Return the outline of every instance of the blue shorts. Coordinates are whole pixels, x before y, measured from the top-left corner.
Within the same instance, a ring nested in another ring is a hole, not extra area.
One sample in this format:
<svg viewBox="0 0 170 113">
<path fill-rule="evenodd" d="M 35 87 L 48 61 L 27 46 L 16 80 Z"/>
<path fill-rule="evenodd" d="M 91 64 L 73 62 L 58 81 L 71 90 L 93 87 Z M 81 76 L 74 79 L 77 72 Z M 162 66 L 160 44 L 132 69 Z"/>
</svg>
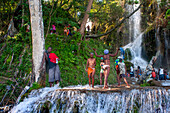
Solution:
<svg viewBox="0 0 170 113">
<path fill-rule="evenodd" d="M 125 78 L 127 76 L 124 74 L 120 74 L 120 77 Z"/>
<path fill-rule="evenodd" d="M 160 74 L 159 76 L 159 80 L 164 80 L 164 74 Z"/>
</svg>

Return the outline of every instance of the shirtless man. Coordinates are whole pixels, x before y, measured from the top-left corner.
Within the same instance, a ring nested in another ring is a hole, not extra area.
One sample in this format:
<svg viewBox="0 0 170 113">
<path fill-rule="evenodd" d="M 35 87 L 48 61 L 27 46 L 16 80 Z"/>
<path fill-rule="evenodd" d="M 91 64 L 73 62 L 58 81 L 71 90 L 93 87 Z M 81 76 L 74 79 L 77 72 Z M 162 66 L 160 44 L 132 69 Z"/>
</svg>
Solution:
<svg viewBox="0 0 170 113">
<path fill-rule="evenodd" d="M 94 58 L 93 57 L 94 54 L 92 53 L 90 53 L 90 57 L 87 61 L 86 67 L 86 71 L 88 74 L 89 82 L 89 86 L 91 86 L 91 77 L 92 79 L 92 86 L 94 89 L 94 79 L 95 69 L 96 63 L 96 59 Z M 88 68 L 88 69 L 87 70 L 87 68 Z"/>
<path fill-rule="evenodd" d="M 97 55 L 96 50 L 97 49 L 92 49 L 95 51 L 95 55 L 98 57 L 103 57 L 104 59 L 104 61 L 105 65 L 109 65 L 104 71 L 105 80 L 104 81 L 104 89 L 108 88 L 107 82 L 110 71 L 110 57 L 113 57 L 117 55 L 118 54 L 118 50 L 119 50 L 118 48 L 115 54 L 109 54 L 109 50 L 105 49 L 107 50 L 104 50 L 104 54 L 106 55 Z"/>
</svg>

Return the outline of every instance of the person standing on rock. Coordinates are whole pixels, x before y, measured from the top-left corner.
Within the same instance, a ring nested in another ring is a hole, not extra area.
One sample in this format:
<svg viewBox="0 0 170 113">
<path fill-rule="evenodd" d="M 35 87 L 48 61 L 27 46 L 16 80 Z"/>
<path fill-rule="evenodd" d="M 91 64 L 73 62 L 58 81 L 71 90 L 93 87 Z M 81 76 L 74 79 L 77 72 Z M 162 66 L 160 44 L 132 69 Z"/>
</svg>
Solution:
<svg viewBox="0 0 170 113">
<path fill-rule="evenodd" d="M 87 61 L 86 67 L 86 71 L 88 74 L 89 82 L 89 86 L 91 86 L 91 77 L 92 79 L 92 88 L 94 88 L 94 79 L 95 69 L 96 63 L 96 59 L 94 58 L 93 57 L 94 54 L 92 53 L 90 53 L 90 57 Z"/>
<path fill-rule="evenodd" d="M 104 85 L 104 89 L 108 88 L 107 81 L 108 81 L 108 77 L 110 72 L 110 57 L 113 57 L 117 55 L 118 54 L 118 50 L 119 50 L 118 48 L 115 54 L 109 54 L 109 50 L 105 49 L 104 51 L 104 55 L 97 55 L 96 49 L 93 48 L 93 49 L 95 52 L 95 54 L 96 56 L 101 58 L 102 57 L 103 57 L 105 65 L 109 65 L 108 66 L 105 70 L 105 76 L 104 74 L 105 77 L 104 82 L 105 80 Z"/>
<path fill-rule="evenodd" d="M 54 54 L 56 53 L 51 53 L 52 49 L 52 47 L 48 47 L 47 51 L 45 52 L 44 53 L 43 61 L 42 64 L 41 69 L 45 61 L 46 60 L 48 64 L 49 69 L 48 73 L 49 75 L 49 79 L 50 87 L 52 87 L 52 86 L 55 81 L 57 85 L 58 84 L 60 80 L 60 71 L 58 63 L 59 60 L 60 62 L 60 59 Z"/>
<path fill-rule="evenodd" d="M 130 88 L 130 87 L 126 79 L 126 73 L 127 75 L 126 66 L 124 62 L 122 62 L 122 59 L 119 59 L 119 63 L 120 62 L 118 65 L 120 73 L 119 78 L 120 76 L 118 83 L 119 87 L 120 85 L 121 78 L 123 78 L 125 83 L 128 85 L 125 87 L 129 88 Z"/>
</svg>

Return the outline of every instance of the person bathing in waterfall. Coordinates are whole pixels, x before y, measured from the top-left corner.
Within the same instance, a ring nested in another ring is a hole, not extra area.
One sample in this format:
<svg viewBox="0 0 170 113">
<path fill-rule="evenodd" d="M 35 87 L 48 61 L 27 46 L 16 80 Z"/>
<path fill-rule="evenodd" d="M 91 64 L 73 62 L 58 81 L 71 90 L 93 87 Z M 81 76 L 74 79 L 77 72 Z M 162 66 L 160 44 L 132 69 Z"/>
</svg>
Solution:
<svg viewBox="0 0 170 113">
<path fill-rule="evenodd" d="M 105 79 L 104 80 L 104 89 L 108 88 L 107 82 L 110 71 L 110 57 L 113 57 L 117 55 L 118 54 L 118 50 L 119 50 L 118 48 L 115 54 L 109 54 L 109 50 L 105 49 L 104 51 L 104 55 L 97 55 L 96 49 L 93 48 L 94 52 L 95 50 L 95 55 L 98 57 L 103 57 L 104 59 L 104 61 L 105 65 L 109 65 L 107 66 L 106 67 L 104 71 L 105 72 L 104 75 Z"/>
<path fill-rule="evenodd" d="M 58 84 L 60 80 L 60 71 L 58 63 L 59 60 L 60 62 L 60 59 L 54 54 L 56 53 L 51 53 L 52 49 L 52 47 L 48 47 L 47 51 L 45 52 L 44 53 L 43 61 L 41 66 L 41 70 L 46 59 L 48 66 L 47 68 L 49 68 L 48 75 L 49 73 L 49 79 L 50 87 L 52 87 L 52 86 L 55 81 L 57 85 Z"/>
<path fill-rule="evenodd" d="M 122 59 L 120 57 L 118 65 L 119 71 L 120 72 L 119 75 L 120 73 L 118 81 L 118 85 L 120 85 L 121 79 L 122 78 L 123 78 L 125 83 L 126 83 L 127 86 L 125 87 L 129 88 L 130 88 L 130 87 L 126 79 L 126 73 L 127 75 L 126 66 L 124 62 L 122 62 Z"/>
<path fill-rule="evenodd" d="M 109 65 L 105 65 L 103 58 L 104 57 L 101 57 L 101 61 L 100 66 L 101 66 L 100 77 L 100 85 L 102 85 L 102 78 L 104 77 L 106 70 L 105 72 L 106 67 L 111 67 Z"/>
<path fill-rule="evenodd" d="M 90 57 L 87 61 L 86 67 L 86 71 L 88 74 L 89 82 L 89 86 L 91 86 L 91 77 L 92 79 L 92 88 L 94 88 L 94 79 L 95 69 L 96 63 L 96 59 L 94 58 L 93 57 L 94 54 L 92 53 L 90 53 Z"/>
</svg>

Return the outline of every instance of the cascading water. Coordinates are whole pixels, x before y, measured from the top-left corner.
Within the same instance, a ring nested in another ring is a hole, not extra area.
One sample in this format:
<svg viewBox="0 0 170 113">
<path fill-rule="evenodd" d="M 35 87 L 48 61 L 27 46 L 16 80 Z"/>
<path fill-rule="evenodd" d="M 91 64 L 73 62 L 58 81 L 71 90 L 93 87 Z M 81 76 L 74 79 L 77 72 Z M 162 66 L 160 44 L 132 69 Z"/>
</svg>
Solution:
<svg viewBox="0 0 170 113">
<path fill-rule="evenodd" d="M 142 34 L 140 25 L 141 19 L 141 13 L 140 9 L 132 15 L 129 19 L 129 41 L 130 43 L 125 46 L 124 49 L 125 49 L 129 48 L 131 52 L 132 58 L 131 62 L 133 63 L 135 67 L 140 66 L 141 68 L 145 68 L 147 66 L 147 62 L 143 59 L 141 57 L 142 46 L 141 48 L 142 41 L 142 37 L 143 33 Z M 127 10 L 128 8 L 129 13 L 133 12 L 139 5 L 140 4 L 136 4 L 132 5 L 127 5 Z"/>
<path fill-rule="evenodd" d="M 91 90 L 91 88 L 87 85 L 85 86 L 76 86 L 61 88 L 57 87 L 47 88 L 48 87 L 37 90 L 34 90 L 21 102 L 18 105 L 14 106 L 10 113 L 43 113 L 41 112 L 60 113 L 136 113 L 134 112 L 143 113 L 170 113 L 170 89 L 163 88 L 157 87 L 151 87 L 141 88 L 135 87 L 135 89 L 130 89 L 112 88 L 108 90 L 104 90 L 99 86 L 95 86 L 95 89 Z M 141 58 L 141 49 L 142 37 L 143 33 L 142 33 L 140 28 L 141 14 L 139 9 L 134 15 L 130 17 L 129 22 L 129 39 L 130 43 L 123 48 L 129 48 L 132 54 L 132 58 L 131 62 L 136 66 L 140 65 L 143 69 L 147 66 L 147 62 Z M 137 4 L 133 5 L 128 5 L 128 11 L 131 12 L 136 9 L 140 5 Z"/>
<path fill-rule="evenodd" d="M 114 90 L 100 91 L 102 90 L 90 90 L 88 86 L 75 86 L 73 87 L 69 87 L 61 89 L 62 88 L 45 88 L 37 90 L 32 91 L 28 97 L 28 98 L 23 99 L 25 100 L 13 108 L 10 112 L 13 113 L 40 113 L 46 111 L 46 112 L 55 113 L 59 113 L 57 112 L 64 113 L 105 113 L 129 113 L 133 112 L 144 113 L 153 113 L 157 112 L 160 113 L 169 113 L 170 111 L 170 89 L 158 88 L 142 88 L 130 90 L 126 89 L 127 90 L 117 90 L 117 92 Z M 95 86 L 95 88 L 97 87 L 99 86 Z"/>
</svg>

